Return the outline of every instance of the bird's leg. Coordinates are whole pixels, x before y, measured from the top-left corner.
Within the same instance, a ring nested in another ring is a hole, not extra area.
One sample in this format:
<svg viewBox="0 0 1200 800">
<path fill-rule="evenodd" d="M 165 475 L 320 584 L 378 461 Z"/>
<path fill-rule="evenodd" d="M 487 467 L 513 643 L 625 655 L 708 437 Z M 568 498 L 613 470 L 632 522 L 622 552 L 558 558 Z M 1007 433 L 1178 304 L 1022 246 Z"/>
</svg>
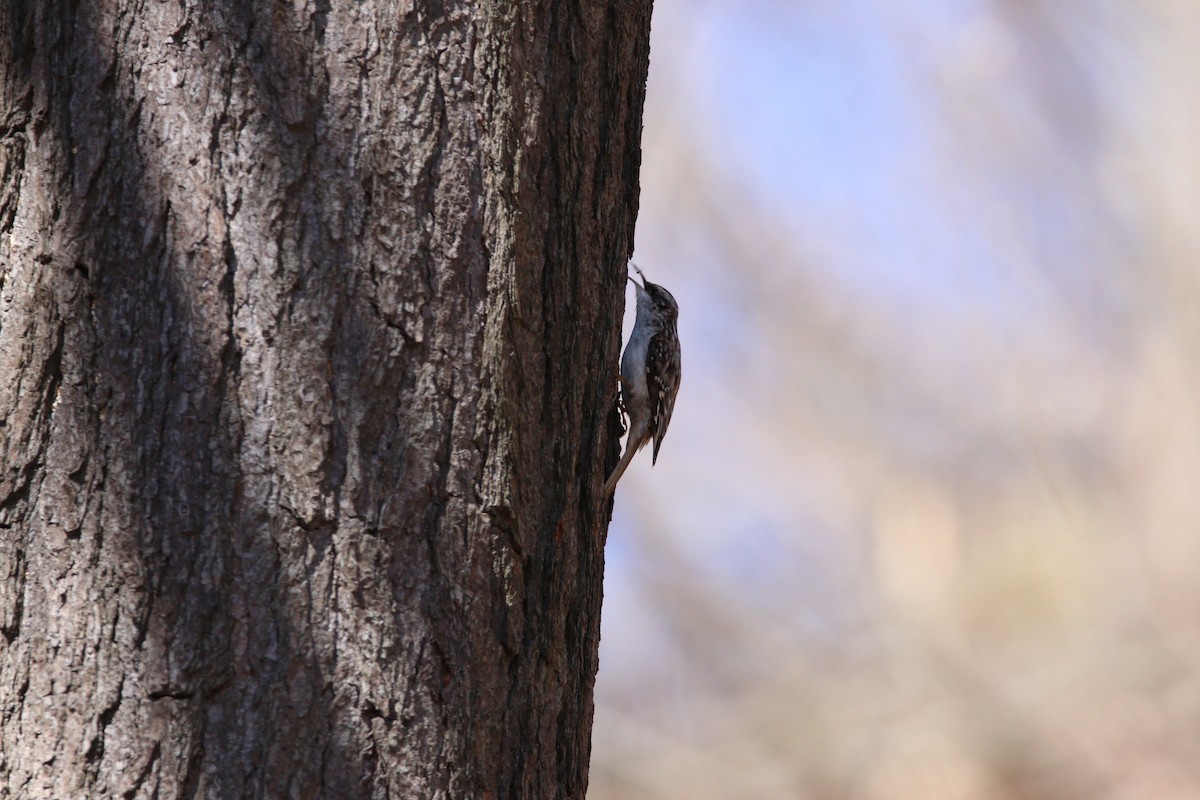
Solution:
<svg viewBox="0 0 1200 800">
<path fill-rule="evenodd" d="M 617 383 L 615 401 L 621 421 L 623 430 L 622 435 L 628 430 L 628 413 L 624 406 L 622 391 L 623 379 L 619 372 L 616 377 Z"/>
</svg>

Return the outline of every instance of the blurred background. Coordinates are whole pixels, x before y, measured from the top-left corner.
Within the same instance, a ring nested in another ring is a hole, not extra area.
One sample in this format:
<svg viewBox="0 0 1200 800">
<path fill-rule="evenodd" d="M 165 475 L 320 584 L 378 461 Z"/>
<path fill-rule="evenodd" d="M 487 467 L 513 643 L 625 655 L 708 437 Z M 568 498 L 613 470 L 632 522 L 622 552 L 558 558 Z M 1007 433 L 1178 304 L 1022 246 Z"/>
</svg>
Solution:
<svg viewBox="0 0 1200 800">
<path fill-rule="evenodd" d="M 655 4 L 636 261 L 679 299 L 684 357 L 682 393 L 656 469 L 645 453 L 622 480 L 610 531 L 590 795 L 593 800 L 769 798 L 855 799 L 1200 798 L 1200 101 L 1200 4 L 1193 0 L 658 0 Z"/>
</svg>

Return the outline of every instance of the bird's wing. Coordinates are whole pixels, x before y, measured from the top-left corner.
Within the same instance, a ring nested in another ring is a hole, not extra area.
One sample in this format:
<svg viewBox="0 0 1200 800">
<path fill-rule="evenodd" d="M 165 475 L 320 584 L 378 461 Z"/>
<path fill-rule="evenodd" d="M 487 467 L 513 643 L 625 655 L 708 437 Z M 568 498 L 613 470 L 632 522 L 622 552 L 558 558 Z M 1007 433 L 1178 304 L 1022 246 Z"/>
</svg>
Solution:
<svg viewBox="0 0 1200 800">
<path fill-rule="evenodd" d="M 678 346 L 672 341 L 669 334 L 659 332 L 652 337 L 648 345 L 647 360 L 647 375 L 652 377 L 648 382 L 647 388 L 651 415 L 649 428 L 653 435 L 653 450 L 652 463 L 656 463 L 658 452 L 670 422 L 681 375 L 681 366 Z"/>
</svg>

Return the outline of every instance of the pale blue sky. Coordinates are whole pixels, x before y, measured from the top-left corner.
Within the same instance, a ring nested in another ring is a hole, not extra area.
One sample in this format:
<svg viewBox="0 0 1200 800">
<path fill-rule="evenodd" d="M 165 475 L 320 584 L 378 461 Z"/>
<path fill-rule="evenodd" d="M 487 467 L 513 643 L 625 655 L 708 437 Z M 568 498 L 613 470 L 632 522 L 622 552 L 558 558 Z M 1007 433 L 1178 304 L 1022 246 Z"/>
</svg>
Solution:
<svg viewBox="0 0 1200 800">
<path fill-rule="evenodd" d="M 730 589 L 779 597 L 780 582 L 796 587 L 791 602 L 815 620 L 841 618 L 843 597 L 856 593 L 854 535 L 805 510 L 827 500 L 819 464 L 799 466 L 785 496 L 722 483 L 718 469 L 706 476 L 705 463 L 724 466 L 722 415 L 736 414 L 755 384 L 731 388 L 726 373 L 750 361 L 758 383 L 781 378 L 771 363 L 791 356 L 760 340 L 753 306 L 739 303 L 740 264 L 713 239 L 706 222 L 674 208 L 673 186 L 657 178 L 659 161 L 684 144 L 705 154 L 708 166 L 732 192 L 704 197 L 704 204 L 727 221 L 749 219 L 795 246 L 812 283 L 791 284 L 797 252 L 782 260 L 767 292 L 778 297 L 815 285 L 832 299 L 890 319 L 896 336 L 870 344 L 871 333 L 860 334 L 885 371 L 874 390 L 832 373 L 809 376 L 795 389 L 798 402 L 843 405 L 866 427 L 847 436 L 892 437 L 898 450 L 951 465 L 987 437 L 964 425 L 986 424 L 988 404 L 1014 387 L 969 379 L 990 347 L 1030 348 L 1051 365 L 1076 358 L 1070 340 L 1047 342 L 1041 324 L 1062 318 L 1062 292 L 1085 295 L 1097 314 L 1074 321 L 1081 339 L 1121 335 L 1112 325 L 1123 299 L 1095 277 L 1107 252 L 1129 244 L 1096 195 L 1105 142 L 1099 131 L 1100 93 L 1093 74 L 1070 60 L 1079 42 L 1051 42 L 1053 76 L 1026 62 L 1021 43 L 976 0 L 920 0 L 910 3 L 852 0 L 842 3 L 659 2 L 654 13 L 637 259 L 680 298 L 685 378 L 675 419 L 654 473 L 635 461 L 618 496 L 608 549 L 604 655 L 626 650 L 628 614 L 651 601 L 638 597 L 638 572 L 663 566 L 633 545 L 629 526 L 648 521 L 635 510 L 657 492 L 704 489 L 684 512 L 648 518 L 657 523 L 719 532 L 712 543 L 699 536 L 692 552 L 701 570 L 731 579 Z M 943 420 L 943 409 L 906 384 L 905 373 L 935 372 L 984 410 L 964 423 Z M 1091 48 L 1120 49 L 1100 29 L 1073 32 Z M 780 548 L 776 532 L 785 529 L 804 557 Z M 956 341 L 968 319 L 982 340 Z"/>
</svg>

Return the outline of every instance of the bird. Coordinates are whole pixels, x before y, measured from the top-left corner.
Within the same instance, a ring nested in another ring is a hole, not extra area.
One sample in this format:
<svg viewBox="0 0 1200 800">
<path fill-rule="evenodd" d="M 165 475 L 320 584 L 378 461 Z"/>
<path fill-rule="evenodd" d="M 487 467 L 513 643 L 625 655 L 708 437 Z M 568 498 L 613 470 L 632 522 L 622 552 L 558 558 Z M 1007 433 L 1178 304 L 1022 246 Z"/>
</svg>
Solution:
<svg viewBox="0 0 1200 800">
<path fill-rule="evenodd" d="M 604 484 L 603 491 L 605 498 L 610 495 L 635 454 L 653 439 L 652 464 L 656 462 L 660 447 L 671 419 L 681 379 L 681 352 L 677 328 L 678 305 L 672 294 L 663 287 L 648 281 L 640 268 L 630 262 L 642 279 L 642 285 L 629 275 L 637 290 L 635 323 L 622 357 L 620 375 L 622 401 L 629 420 L 629 432 L 624 453 L 619 463 Z"/>
</svg>

